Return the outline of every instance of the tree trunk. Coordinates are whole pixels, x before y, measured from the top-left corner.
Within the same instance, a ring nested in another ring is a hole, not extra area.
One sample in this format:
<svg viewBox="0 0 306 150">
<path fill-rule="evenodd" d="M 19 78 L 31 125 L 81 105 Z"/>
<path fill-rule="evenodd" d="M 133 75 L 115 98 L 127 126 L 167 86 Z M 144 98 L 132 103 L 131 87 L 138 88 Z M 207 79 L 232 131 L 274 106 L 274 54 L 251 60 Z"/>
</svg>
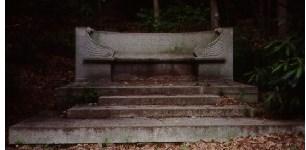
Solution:
<svg viewBox="0 0 306 150">
<path fill-rule="evenodd" d="M 154 15 L 155 23 L 159 22 L 159 10 L 160 12 L 159 7 L 159 0 L 153 0 L 154 10 Z"/>
<path fill-rule="evenodd" d="M 277 19 L 278 33 L 280 37 L 284 37 L 287 33 L 287 0 L 277 0 Z"/>
<path fill-rule="evenodd" d="M 272 32 L 273 30 L 272 26 L 273 24 L 273 17 L 272 4 L 272 0 L 267 0 L 267 5 L 266 9 L 267 13 L 266 20 L 266 33 L 269 34 L 274 33 Z"/>
<path fill-rule="evenodd" d="M 211 17 L 211 27 L 212 29 L 220 27 L 219 26 L 219 13 L 217 4 L 217 0 L 210 0 Z"/>
<path fill-rule="evenodd" d="M 257 16 L 257 22 L 259 26 L 262 31 L 265 31 L 266 27 L 265 29 L 266 22 L 265 7 L 266 0 L 259 0 L 257 4 L 257 7 L 258 13 L 255 12 L 255 13 Z"/>
</svg>

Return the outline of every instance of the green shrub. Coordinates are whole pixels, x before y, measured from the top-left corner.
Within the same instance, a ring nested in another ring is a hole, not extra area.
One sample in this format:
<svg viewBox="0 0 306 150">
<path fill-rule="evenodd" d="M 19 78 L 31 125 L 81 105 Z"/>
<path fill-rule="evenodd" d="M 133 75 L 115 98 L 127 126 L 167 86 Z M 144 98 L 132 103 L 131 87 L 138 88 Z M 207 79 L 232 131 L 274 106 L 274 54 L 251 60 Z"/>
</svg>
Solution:
<svg viewBox="0 0 306 150">
<path fill-rule="evenodd" d="M 300 36 L 292 36 L 284 40 L 276 40 L 271 42 L 260 52 L 264 54 L 264 62 L 262 62 L 252 71 L 246 74 L 249 78 L 249 82 L 257 85 L 264 92 L 263 96 L 265 107 L 273 114 L 293 115 L 301 113 L 304 113 L 304 58 L 304 47 L 303 40 L 299 38 Z"/>
</svg>

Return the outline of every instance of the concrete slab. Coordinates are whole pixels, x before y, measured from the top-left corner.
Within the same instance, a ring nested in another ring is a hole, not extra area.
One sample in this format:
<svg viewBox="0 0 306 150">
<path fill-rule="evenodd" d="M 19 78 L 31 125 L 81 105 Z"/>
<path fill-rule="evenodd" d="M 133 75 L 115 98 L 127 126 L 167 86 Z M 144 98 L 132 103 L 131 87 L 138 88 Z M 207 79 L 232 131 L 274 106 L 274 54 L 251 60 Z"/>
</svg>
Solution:
<svg viewBox="0 0 306 150">
<path fill-rule="evenodd" d="M 201 139 L 208 140 L 227 140 L 239 136 L 243 136 L 273 133 L 285 133 L 304 132 L 304 121 L 275 121 L 262 119 L 240 118 L 166 118 L 162 119 L 142 118 L 98 119 L 76 119 L 54 118 L 47 118 L 34 118 L 20 123 L 10 127 L 9 132 L 9 143 L 12 144 L 18 143 L 29 144 L 57 144 L 80 143 L 125 143 L 148 142 L 194 142 Z"/>
<path fill-rule="evenodd" d="M 112 65 L 112 80 L 115 81 L 121 81 L 142 80 L 147 80 L 148 78 L 159 77 L 159 80 L 164 80 L 168 78 L 166 77 L 171 77 L 167 79 L 181 80 L 194 81 L 196 78 L 195 73 L 195 69 L 194 65 L 187 63 L 117 63 Z"/>
<path fill-rule="evenodd" d="M 212 85 L 207 86 L 203 85 L 148 85 L 118 85 L 96 86 L 90 86 L 84 85 L 86 86 L 71 86 L 63 87 L 58 89 L 58 92 L 72 91 L 73 92 L 74 90 L 78 92 L 78 94 L 80 90 L 89 89 L 93 89 L 102 94 L 103 95 L 143 95 L 183 95 L 206 94 L 220 94 L 221 92 L 224 94 L 242 94 L 240 93 L 249 94 L 257 94 L 257 88 L 253 86 L 244 86 L 246 87 L 239 86 L 229 85 L 231 86 L 224 85 L 220 85 L 216 86 Z"/>
<path fill-rule="evenodd" d="M 122 95 L 187 95 L 200 94 L 201 92 L 201 87 L 199 86 L 183 86 L 185 85 L 179 86 L 162 86 L 156 85 L 158 86 L 152 85 L 143 85 L 138 86 L 126 85 L 110 85 L 108 86 L 93 86 L 73 87 L 63 87 L 59 89 L 58 90 L 58 95 L 62 94 L 63 95 L 67 94 L 67 92 L 70 94 L 74 94 L 81 93 L 82 90 L 91 89 L 97 92 L 101 95 L 107 96 Z"/>
<path fill-rule="evenodd" d="M 220 96 L 214 95 L 177 95 L 173 96 L 159 95 L 136 95 L 132 96 L 131 95 L 127 96 L 101 96 L 99 99 L 99 105 L 150 105 L 214 105 L 220 100 Z"/>
<path fill-rule="evenodd" d="M 164 105 L 135 105 L 113 106 L 90 106 L 86 105 L 84 106 L 76 106 L 71 108 L 67 110 L 67 114 L 68 118 L 110 118 L 143 117 L 163 118 L 168 117 L 245 117 L 254 116 L 255 111 L 250 107 L 243 105 L 234 105 L 220 106 L 208 105 L 186 106 Z"/>
</svg>

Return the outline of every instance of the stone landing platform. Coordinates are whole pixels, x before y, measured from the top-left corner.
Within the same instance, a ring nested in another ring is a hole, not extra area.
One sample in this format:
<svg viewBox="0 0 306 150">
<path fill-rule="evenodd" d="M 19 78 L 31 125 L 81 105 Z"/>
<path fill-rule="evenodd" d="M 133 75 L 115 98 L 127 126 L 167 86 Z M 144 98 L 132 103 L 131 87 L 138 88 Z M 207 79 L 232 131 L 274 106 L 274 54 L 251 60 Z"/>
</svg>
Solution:
<svg viewBox="0 0 306 150">
<path fill-rule="evenodd" d="M 22 144 L 56 144 L 79 143 L 126 143 L 149 142 L 194 142 L 202 139 L 207 140 L 219 140 L 223 141 L 234 137 L 273 133 L 289 133 L 304 132 L 304 121 L 276 121 L 251 118 L 232 118 L 222 117 L 214 118 L 210 117 L 198 118 L 190 118 L 134 118 L 100 119 L 77 119 L 55 118 L 35 118 L 22 122 L 11 127 L 9 131 L 9 144 Z"/>
</svg>

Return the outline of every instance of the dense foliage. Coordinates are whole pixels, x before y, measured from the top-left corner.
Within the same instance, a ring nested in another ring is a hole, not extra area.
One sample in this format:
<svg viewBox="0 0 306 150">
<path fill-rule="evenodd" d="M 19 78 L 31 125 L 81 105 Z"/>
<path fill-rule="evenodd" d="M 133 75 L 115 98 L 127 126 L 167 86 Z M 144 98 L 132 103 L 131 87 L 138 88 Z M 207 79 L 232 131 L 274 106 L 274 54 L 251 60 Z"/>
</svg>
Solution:
<svg viewBox="0 0 306 150">
<path fill-rule="evenodd" d="M 304 53 L 304 41 L 301 35 L 299 36 L 295 35 L 282 40 L 276 40 L 272 41 L 266 46 L 261 50 L 257 52 L 261 54 L 262 62 L 258 63 L 254 70 L 246 74 L 249 78 L 248 82 L 254 83 L 259 86 L 260 89 L 265 92 L 263 96 L 264 101 L 266 108 L 275 114 L 284 114 L 282 115 L 299 114 L 297 113 L 303 114 L 304 112 L 304 77 L 305 70 L 304 69 L 305 64 Z"/>
</svg>

